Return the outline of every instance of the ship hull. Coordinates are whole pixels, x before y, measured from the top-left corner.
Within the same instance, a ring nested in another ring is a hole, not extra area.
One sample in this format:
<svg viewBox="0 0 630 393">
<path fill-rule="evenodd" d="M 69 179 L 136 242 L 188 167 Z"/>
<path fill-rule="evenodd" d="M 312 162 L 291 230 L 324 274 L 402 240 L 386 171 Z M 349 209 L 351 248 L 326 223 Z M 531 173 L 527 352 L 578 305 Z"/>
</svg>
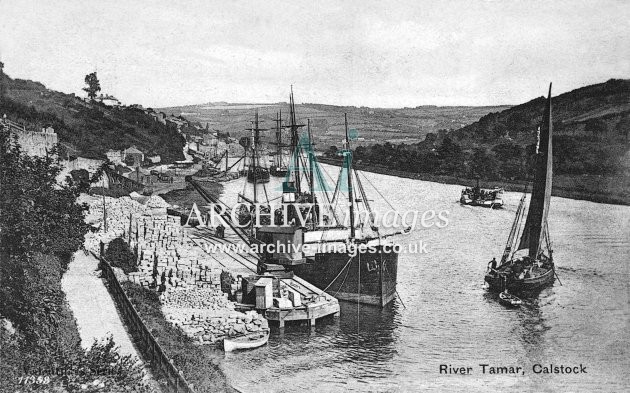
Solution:
<svg viewBox="0 0 630 393">
<path fill-rule="evenodd" d="M 509 278 L 505 282 L 500 274 L 486 274 L 485 280 L 489 285 L 490 290 L 502 292 L 505 289 L 512 293 L 529 292 L 537 291 L 553 284 L 555 277 L 555 267 L 552 267 L 544 273 L 535 277 L 527 278 L 521 280 L 517 279 Z"/>
<path fill-rule="evenodd" d="M 304 279 L 333 296 L 341 300 L 383 307 L 393 301 L 396 295 L 396 288 L 398 255 L 393 252 L 382 252 L 381 245 L 352 257 L 342 252 L 315 253 L 315 259 L 310 262 L 293 266 L 294 273 Z"/>
<path fill-rule="evenodd" d="M 256 171 L 256 175 L 254 175 L 253 171 L 248 171 L 247 174 L 247 181 L 251 183 L 255 183 L 259 184 L 262 183 L 266 183 L 270 181 L 270 176 L 268 171 L 266 170 Z"/>
<path fill-rule="evenodd" d="M 289 170 L 285 167 L 279 167 L 273 166 L 270 168 L 270 172 L 271 176 L 278 177 L 284 177 L 287 175 L 288 171 Z"/>
<path fill-rule="evenodd" d="M 481 199 L 471 199 L 467 197 L 462 196 L 460 199 L 460 203 L 466 205 L 486 207 L 492 208 L 503 207 L 503 200 L 501 199 L 479 200 Z"/>
<path fill-rule="evenodd" d="M 488 189 L 468 188 L 463 190 L 460 199 L 460 203 L 466 205 L 494 208 L 503 206 L 503 189 Z"/>
</svg>

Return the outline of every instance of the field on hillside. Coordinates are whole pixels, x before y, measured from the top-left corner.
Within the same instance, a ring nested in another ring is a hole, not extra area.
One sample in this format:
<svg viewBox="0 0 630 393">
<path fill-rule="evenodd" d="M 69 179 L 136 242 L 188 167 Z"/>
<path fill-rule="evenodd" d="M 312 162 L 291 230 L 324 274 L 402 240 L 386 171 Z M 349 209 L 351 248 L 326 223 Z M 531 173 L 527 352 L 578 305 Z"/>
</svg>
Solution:
<svg viewBox="0 0 630 393">
<path fill-rule="evenodd" d="M 395 143 L 416 143 L 423 140 L 428 133 L 437 133 L 439 129 L 449 130 L 458 129 L 477 120 L 488 113 L 502 111 L 509 106 L 483 107 L 445 107 L 427 106 L 397 109 L 344 107 L 318 104 L 298 104 L 296 110 L 298 123 L 306 125 L 310 118 L 312 134 L 319 150 L 323 150 L 332 145 L 340 146 L 344 133 L 344 113 L 347 113 L 349 126 L 358 130 L 357 145 L 362 145 L 388 142 Z M 246 135 L 245 128 L 249 128 L 254 119 L 255 109 L 259 110 L 260 128 L 271 129 L 262 133 L 264 141 L 271 141 L 274 137 L 276 113 L 282 111 L 283 126 L 288 124 L 288 103 L 264 104 L 225 104 L 221 103 L 169 108 L 161 109 L 168 114 L 181 115 L 190 120 L 208 124 L 209 128 L 216 131 L 227 132 L 234 137 Z"/>
</svg>

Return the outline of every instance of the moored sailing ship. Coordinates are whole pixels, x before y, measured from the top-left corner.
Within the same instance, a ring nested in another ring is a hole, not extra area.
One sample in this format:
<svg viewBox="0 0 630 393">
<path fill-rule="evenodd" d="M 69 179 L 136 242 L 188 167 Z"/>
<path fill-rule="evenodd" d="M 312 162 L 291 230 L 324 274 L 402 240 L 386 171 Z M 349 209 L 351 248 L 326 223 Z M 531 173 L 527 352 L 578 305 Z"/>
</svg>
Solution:
<svg viewBox="0 0 630 393">
<path fill-rule="evenodd" d="M 552 151 L 552 137 L 553 131 L 551 97 L 551 84 L 538 138 L 538 145 L 535 160 L 534 178 L 530 204 L 522 231 L 519 231 L 521 221 L 525 213 L 525 195 L 521 198 L 502 258 L 497 267 L 494 258 L 485 276 L 485 280 L 492 290 L 516 292 L 536 291 L 552 284 L 555 277 L 555 268 L 548 227 L 548 215 L 551 197 L 553 156 Z"/>
<path fill-rule="evenodd" d="M 331 295 L 339 299 L 384 307 L 396 297 L 396 291 L 398 256 L 394 244 L 382 235 L 372 221 L 360 227 L 370 228 L 358 234 L 355 219 L 355 204 L 360 201 L 367 205 L 367 197 L 356 172 L 352 168 L 352 158 L 346 118 L 346 146 L 342 153 L 344 157 L 344 164 L 339 177 L 335 193 L 337 196 L 340 186 L 347 189 L 350 224 L 348 228 L 338 226 L 328 229 L 315 225 L 304 235 L 303 228 L 261 228 L 257 231 L 259 240 L 265 243 L 278 245 L 288 239 L 294 244 L 306 243 L 315 248 L 313 252 L 305 254 L 299 253 L 292 255 L 263 255 L 261 272 L 273 265 L 281 265 Z M 283 199 L 295 200 L 297 191 L 294 187 L 283 195 Z M 315 172 L 310 170 L 310 189 L 312 195 Z M 361 195 L 359 199 L 355 194 L 355 186 Z M 369 217 L 373 216 L 368 204 Z M 316 223 L 314 218 L 311 222 Z"/>
<path fill-rule="evenodd" d="M 248 182 L 256 184 L 269 182 L 270 178 L 269 170 L 261 164 L 261 161 L 259 156 L 260 136 L 260 132 L 265 130 L 259 128 L 259 119 L 258 110 L 255 111 L 255 119 L 252 124 L 252 128 L 245 129 L 252 132 L 251 155 L 251 159 L 246 168 L 246 176 Z M 247 147 L 245 150 L 245 154 L 247 154 Z"/>
<path fill-rule="evenodd" d="M 276 149 L 270 169 L 271 175 L 277 177 L 283 177 L 287 175 L 288 171 L 288 166 L 285 161 L 285 157 L 283 148 L 289 147 L 290 146 L 283 143 L 282 134 L 282 112 L 280 111 L 276 118 L 275 141 Z"/>
</svg>

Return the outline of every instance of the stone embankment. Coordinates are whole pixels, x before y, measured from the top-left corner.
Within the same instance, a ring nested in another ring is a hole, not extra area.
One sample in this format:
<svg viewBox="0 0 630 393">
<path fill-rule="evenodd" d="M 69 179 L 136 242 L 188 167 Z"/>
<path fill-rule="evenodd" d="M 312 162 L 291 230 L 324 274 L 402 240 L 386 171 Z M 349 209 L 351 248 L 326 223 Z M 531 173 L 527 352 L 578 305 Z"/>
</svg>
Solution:
<svg viewBox="0 0 630 393">
<path fill-rule="evenodd" d="M 255 312 L 241 313 L 234 310 L 235 303 L 228 300 L 228 295 L 222 291 L 221 284 L 222 267 L 208 256 L 189 236 L 190 229 L 181 225 L 180 218 L 166 214 L 167 203 L 161 197 L 110 198 L 82 196 L 81 201 L 87 203 L 90 208 L 85 220 L 100 229 L 86 236 L 86 248 L 97 253 L 101 241 L 107 244 L 117 238 L 122 238 L 136 255 L 138 271 L 125 275 L 118 270 L 119 279 L 128 280 L 160 293 L 163 313 L 168 321 L 179 327 L 190 337 L 200 344 L 216 343 L 227 336 L 234 336 L 268 327 L 267 321 Z M 107 232 L 104 231 L 103 216 L 103 201 L 106 208 Z"/>
</svg>

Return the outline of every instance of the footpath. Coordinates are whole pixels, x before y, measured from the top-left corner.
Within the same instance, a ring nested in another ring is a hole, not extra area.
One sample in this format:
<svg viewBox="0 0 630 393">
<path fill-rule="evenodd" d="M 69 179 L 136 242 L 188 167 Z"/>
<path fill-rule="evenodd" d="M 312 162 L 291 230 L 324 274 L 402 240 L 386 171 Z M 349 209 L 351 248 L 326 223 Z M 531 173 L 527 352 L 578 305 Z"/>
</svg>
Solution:
<svg viewBox="0 0 630 393">
<path fill-rule="evenodd" d="M 117 346 L 119 355 L 132 355 L 141 359 L 135 347 L 120 318 L 113 300 L 103 282 L 97 275 L 99 261 L 92 255 L 87 255 L 80 250 L 74 254 L 74 258 L 62 279 L 62 288 L 65 293 L 70 307 L 76 319 L 81 339 L 82 348 L 90 348 L 95 339 L 100 340 L 111 334 Z"/>
</svg>

